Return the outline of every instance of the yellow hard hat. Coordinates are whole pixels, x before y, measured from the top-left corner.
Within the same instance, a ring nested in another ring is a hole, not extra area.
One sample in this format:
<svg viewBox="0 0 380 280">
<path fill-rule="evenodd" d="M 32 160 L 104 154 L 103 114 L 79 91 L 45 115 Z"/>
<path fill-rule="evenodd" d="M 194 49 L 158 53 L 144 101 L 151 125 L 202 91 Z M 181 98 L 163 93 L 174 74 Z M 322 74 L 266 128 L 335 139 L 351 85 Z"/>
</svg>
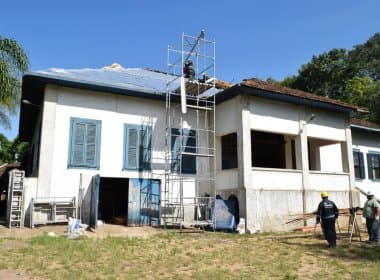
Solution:
<svg viewBox="0 0 380 280">
<path fill-rule="evenodd" d="M 328 193 L 326 191 L 322 191 L 324 192 L 321 192 L 321 197 L 323 198 L 328 197 Z"/>
</svg>

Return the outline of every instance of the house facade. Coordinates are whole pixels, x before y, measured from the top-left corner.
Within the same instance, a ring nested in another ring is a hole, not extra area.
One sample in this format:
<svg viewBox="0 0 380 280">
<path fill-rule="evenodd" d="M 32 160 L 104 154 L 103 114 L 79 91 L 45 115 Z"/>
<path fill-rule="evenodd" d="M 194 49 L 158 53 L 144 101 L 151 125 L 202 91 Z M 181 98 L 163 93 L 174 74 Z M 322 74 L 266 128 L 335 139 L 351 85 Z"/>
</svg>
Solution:
<svg viewBox="0 0 380 280">
<path fill-rule="evenodd" d="M 106 68 L 100 69 L 66 70 L 56 69 L 31 73 L 23 76 L 23 99 L 29 102 L 21 105 L 20 136 L 22 140 L 30 142 L 30 151 L 23 165 L 27 172 L 25 202 L 25 212 L 30 214 L 29 203 L 32 198 L 75 197 L 83 222 L 96 225 L 98 219 L 113 223 L 115 218 L 123 218 L 122 225 L 159 225 L 165 175 L 165 94 L 166 74 L 143 69 Z M 340 102 L 298 91 L 271 85 L 255 79 L 251 79 L 213 93 L 217 101 L 215 122 L 216 144 L 216 193 L 225 199 L 235 199 L 238 203 L 238 216 L 246 219 L 246 227 L 260 226 L 263 230 L 287 229 L 284 224 L 291 214 L 314 211 L 320 199 L 320 191 L 327 191 L 340 208 L 358 204 L 358 193 L 355 189 L 354 164 L 351 139 L 350 116 L 357 108 Z M 203 169 L 198 161 L 190 157 L 180 166 L 187 179 L 183 189 L 185 197 L 203 196 L 192 181 Z M 196 113 L 188 113 L 184 117 L 189 132 L 195 125 Z M 195 145 L 194 141 L 203 141 L 188 134 L 187 145 Z M 189 211 L 187 219 L 192 220 L 195 209 Z"/>
<path fill-rule="evenodd" d="M 363 206 L 366 199 L 365 192 L 371 191 L 378 199 L 380 196 L 380 126 L 365 121 L 353 119 L 351 122 L 352 140 L 354 162 L 355 186 L 360 189 L 361 193 L 360 198 L 360 206 Z"/>
</svg>

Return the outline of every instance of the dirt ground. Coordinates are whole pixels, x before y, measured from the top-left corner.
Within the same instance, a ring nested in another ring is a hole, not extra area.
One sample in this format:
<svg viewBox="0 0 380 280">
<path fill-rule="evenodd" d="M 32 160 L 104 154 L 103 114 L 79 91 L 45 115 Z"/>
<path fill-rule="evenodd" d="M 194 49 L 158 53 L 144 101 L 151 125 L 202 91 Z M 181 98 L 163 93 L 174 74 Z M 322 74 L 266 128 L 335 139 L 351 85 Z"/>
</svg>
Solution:
<svg viewBox="0 0 380 280">
<path fill-rule="evenodd" d="M 134 237 L 145 238 L 163 231 L 159 228 L 155 228 L 147 226 L 137 227 L 129 227 L 117 225 L 109 224 L 105 224 L 100 226 L 95 230 L 91 231 L 87 230 L 85 235 L 90 238 L 101 238 L 110 236 L 115 237 Z M 0 225 L 0 238 L 25 239 L 43 234 L 47 234 L 51 232 L 58 236 L 65 236 L 67 233 L 67 225 L 53 225 L 39 226 L 32 229 L 27 227 L 23 228 L 10 228 Z"/>
<path fill-rule="evenodd" d="M 4 241 L 4 246 L 10 248 L 16 248 L 22 246 L 25 240 L 31 237 L 43 234 L 53 233 L 58 236 L 67 236 L 67 225 L 51 225 L 39 226 L 32 229 L 27 227 L 23 228 L 10 228 L 0 225 L 0 238 L 10 238 Z M 86 236 L 90 238 L 102 238 L 111 236 L 114 237 L 132 237 L 145 238 L 163 231 L 161 230 L 163 229 L 146 226 L 142 227 L 130 227 L 108 224 L 100 225 L 95 231 L 86 231 Z M 32 279 L 39 280 L 43 278 L 30 278 L 24 271 L 7 269 L 0 270 L 0 279 L 15 280 L 21 280 Z"/>
</svg>

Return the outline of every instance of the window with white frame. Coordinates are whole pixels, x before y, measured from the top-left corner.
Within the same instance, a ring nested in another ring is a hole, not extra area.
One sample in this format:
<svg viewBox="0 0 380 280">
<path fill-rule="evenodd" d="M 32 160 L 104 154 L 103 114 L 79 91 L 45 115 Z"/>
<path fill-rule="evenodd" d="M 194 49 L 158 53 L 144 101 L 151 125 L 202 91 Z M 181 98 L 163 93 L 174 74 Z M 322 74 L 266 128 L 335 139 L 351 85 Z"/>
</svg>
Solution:
<svg viewBox="0 0 380 280">
<path fill-rule="evenodd" d="M 354 168 L 355 174 L 355 178 L 360 180 L 365 178 L 364 160 L 364 156 L 363 153 L 358 150 L 353 150 Z"/>
<path fill-rule="evenodd" d="M 380 153 L 374 152 L 368 152 L 367 155 L 368 171 L 369 179 L 374 180 L 380 180 Z"/>
</svg>

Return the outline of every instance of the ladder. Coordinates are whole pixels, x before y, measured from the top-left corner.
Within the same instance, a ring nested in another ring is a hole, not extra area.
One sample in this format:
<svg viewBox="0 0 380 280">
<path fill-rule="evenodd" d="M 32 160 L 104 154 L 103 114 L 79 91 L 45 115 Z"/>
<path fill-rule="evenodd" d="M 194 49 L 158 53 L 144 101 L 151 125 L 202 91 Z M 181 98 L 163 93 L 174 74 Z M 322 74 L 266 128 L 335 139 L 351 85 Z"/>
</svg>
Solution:
<svg viewBox="0 0 380 280">
<path fill-rule="evenodd" d="M 7 207 L 7 220 L 9 228 L 15 227 L 19 228 L 24 226 L 24 208 L 23 210 L 24 204 L 24 182 L 25 172 L 20 170 L 14 169 L 9 172 L 8 194 Z"/>
<path fill-rule="evenodd" d="M 181 50 L 168 46 L 167 71 L 166 110 L 165 169 L 165 186 L 163 192 L 163 198 L 161 202 L 161 218 L 165 226 L 177 226 L 181 228 L 188 225 L 200 227 L 207 226 L 213 227 L 214 223 L 211 215 L 215 199 L 215 156 L 216 152 L 215 141 L 215 61 L 215 41 L 205 40 L 203 30 L 198 37 L 182 34 L 182 43 Z M 189 166 L 189 161 L 195 162 L 196 170 L 194 175 L 183 170 L 185 165 Z M 193 196 L 187 194 L 194 188 Z"/>
</svg>

